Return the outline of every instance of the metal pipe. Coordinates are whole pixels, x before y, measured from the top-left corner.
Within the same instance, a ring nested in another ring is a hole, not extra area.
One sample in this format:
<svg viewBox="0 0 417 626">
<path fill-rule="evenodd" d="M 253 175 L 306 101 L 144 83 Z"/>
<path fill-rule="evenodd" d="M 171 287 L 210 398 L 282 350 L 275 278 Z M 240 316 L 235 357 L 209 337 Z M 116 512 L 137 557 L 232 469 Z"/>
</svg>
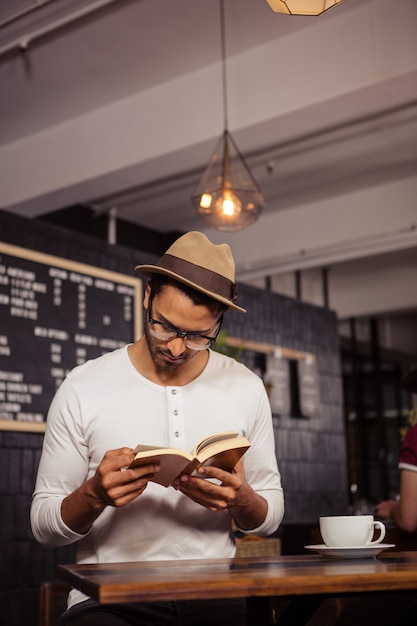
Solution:
<svg viewBox="0 0 417 626">
<path fill-rule="evenodd" d="M 302 298 L 302 278 L 301 271 L 297 268 L 295 271 L 295 296 L 297 300 L 301 300 Z"/>
<path fill-rule="evenodd" d="M 1 29 L 33 12 L 43 8 L 46 5 L 58 0 L 37 0 L 37 2 L 30 6 L 23 8 L 0 22 L 0 29 Z"/>
<path fill-rule="evenodd" d="M 328 266 L 343 261 L 372 256 L 379 254 L 414 248 L 417 243 L 417 229 L 414 223 L 408 227 L 380 235 L 374 235 L 356 240 L 350 240 L 340 243 L 336 246 L 332 245 L 307 250 L 303 249 L 296 253 L 270 259 L 264 264 L 253 264 L 252 268 L 246 264 L 236 268 L 237 277 L 241 281 L 247 281 L 254 280 L 267 274 L 274 274 L 291 272 L 295 270 L 310 269 L 324 265 Z"/>
<path fill-rule="evenodd" d="M 72 13 L 61 18 L 57 19 L 50 23 L 38 28 L 30 33 L 24 34 L 15 39 L 10 43 L 5 45 L 0 48 L 0 57 L 16 49 L 19 50 L 26 50 L 30 43 L 83 17 L 108 5 L 122 1 L 120 0 L 96 0 L 95 2 Z"/>
<path fill-rule="evenodd" d="M 111 245 L 115 245 L 117 242 L 117 207 L 111 207 L 108 213 L 108 243 Z"/>
<path fill-rule="evenodd" d="M 329 308 L 329 290 L 328 271 L 328 267 L 323 267 L 321 273 L 322 278 L 323 300 L 323 304 L 324 308 Z"/>
</svg>

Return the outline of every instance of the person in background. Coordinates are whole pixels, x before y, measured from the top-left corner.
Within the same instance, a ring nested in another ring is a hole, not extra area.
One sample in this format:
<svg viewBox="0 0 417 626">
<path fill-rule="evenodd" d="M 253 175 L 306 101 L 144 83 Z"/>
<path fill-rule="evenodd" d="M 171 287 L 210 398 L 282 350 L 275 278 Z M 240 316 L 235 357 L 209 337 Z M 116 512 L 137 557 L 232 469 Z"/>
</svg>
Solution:
<svg viewBox="0 0 417 626">
<path fill-rule="evenodd" d="M 190 231 L 175 241 L 155 265 L 138 265 L 135 270 L 149 279 L 144 295 L 145 320 L 143 336 L 134 343 L 73 368 L 59 388 L 49 408 L 45 437 L 31 509 L 31 523 L 34 536 L 43 546 L 51 548 L 77 542 L 77 563 L 91 563 L 232 557 L 236 554 L 233 529 L 265 537 L 278 528 L 284 513 L 283 491 L 276 458 L 270 405 L 261 379 L 242 364 L 209 348 L 215 342 L 226 310 L 245 312 L 236 302 L 235 266 L 229 245 L 215 245 L 202 233 Z M 163 625 L 204 626 L 223 624 L 240 626 L 245 624 L 245 602 L 240 600 L 148 603 L 101 606 L 75 589 L 69 595 L 68 609 L 61 618 L 61 625 Z M 197 475 L 180 477 L 167 489 L 149 480 L 159 468 L 156 463 L 128 469 L 134 457 L 132 446 L 138 443 L 191 450 L 196 442 L 206 436 L 222 431 L 236 431 L 250 440 L 251 447 L 230 473 L 215 467 L 202 467 Z"/>
<path fill-rule="evenodd" d="M 384 519 L 388 519 L 394 522 L 400 529 L 410 533 L 417 530 L 417 424 L 414 424 L 407 432 L 402 443 L 399 458 L 400 480 L 400 495 L 399 500 L 389 500 L 383 501 L 376 505 L 375 511 L 377 516 Z M 402 383 L 403 388 L 413 393 L 417 393 L 417 367 L 406 375 Z"/>
</svg>

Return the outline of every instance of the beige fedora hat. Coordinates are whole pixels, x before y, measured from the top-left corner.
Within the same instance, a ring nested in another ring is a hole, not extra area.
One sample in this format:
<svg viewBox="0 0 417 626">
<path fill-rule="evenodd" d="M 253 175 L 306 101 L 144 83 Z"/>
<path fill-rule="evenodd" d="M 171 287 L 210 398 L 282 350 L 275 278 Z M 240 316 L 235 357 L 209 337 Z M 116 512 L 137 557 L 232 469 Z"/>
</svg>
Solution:
<svg viewBox="0 0 417 626">
<path fill-rule="evenodd" d="M 235 266 L 231 250 L 228 244 L 215 245 L 202 233 L 195 231 L 191 231 L 178 238 L 168 249 L 155 265 L 139 265 L 134 268 L 137 272 L 150 278 L 154 273 L 166 275 L 199 291 L 237 311 L 246 312 L 244 308 L 238 306 L 235 302 L 237 298 L 237 286 L 235 282 Z"/>
</svg>

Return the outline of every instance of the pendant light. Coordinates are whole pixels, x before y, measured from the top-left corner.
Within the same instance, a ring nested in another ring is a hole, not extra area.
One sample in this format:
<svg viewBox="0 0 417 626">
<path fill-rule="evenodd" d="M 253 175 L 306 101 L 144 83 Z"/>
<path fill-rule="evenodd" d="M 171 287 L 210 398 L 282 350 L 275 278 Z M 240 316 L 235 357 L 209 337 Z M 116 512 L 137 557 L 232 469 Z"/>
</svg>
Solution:
<svg viewBox="0 0 417 626">
<path fill-rule="evenodd" d="M 220 14 L 222 61 L 224 124 L 224 131 L 215 148 L 207 166 L 195 190 L 191 199 L 198 213 L 205 223 L 219 231 L 232 232 L 244 229 L 249 226 L 257 220 L 265 204 L 261 191 L 228 130 L 225 34 L 224 0 L 220 0 Z"/>
<path fill-rule="evenodd" d="M 331 8 L 342 2 L 344 0 L 266 0 L 272 10 L 275 12 L 292 15 L 297 15 L 316 16 L 321 14 Z"/>
</svg>

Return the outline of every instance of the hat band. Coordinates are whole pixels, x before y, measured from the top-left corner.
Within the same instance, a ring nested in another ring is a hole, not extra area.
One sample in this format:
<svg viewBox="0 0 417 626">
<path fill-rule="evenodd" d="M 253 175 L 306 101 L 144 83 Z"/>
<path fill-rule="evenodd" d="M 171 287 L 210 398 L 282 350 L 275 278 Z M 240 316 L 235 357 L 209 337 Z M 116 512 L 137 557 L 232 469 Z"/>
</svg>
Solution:
<svg viewBox="0 0 417 626">
<path fill-rule="evenodd" d="M 175 273 L 193 283 L 197 286 L 233 302 L 237 299 L 237 287 L 232 281 L 221 275 L 213 271 L 169 254 L 164 254 L 157 263 L 157 266 L 168 270 Z"/>
</svg>

